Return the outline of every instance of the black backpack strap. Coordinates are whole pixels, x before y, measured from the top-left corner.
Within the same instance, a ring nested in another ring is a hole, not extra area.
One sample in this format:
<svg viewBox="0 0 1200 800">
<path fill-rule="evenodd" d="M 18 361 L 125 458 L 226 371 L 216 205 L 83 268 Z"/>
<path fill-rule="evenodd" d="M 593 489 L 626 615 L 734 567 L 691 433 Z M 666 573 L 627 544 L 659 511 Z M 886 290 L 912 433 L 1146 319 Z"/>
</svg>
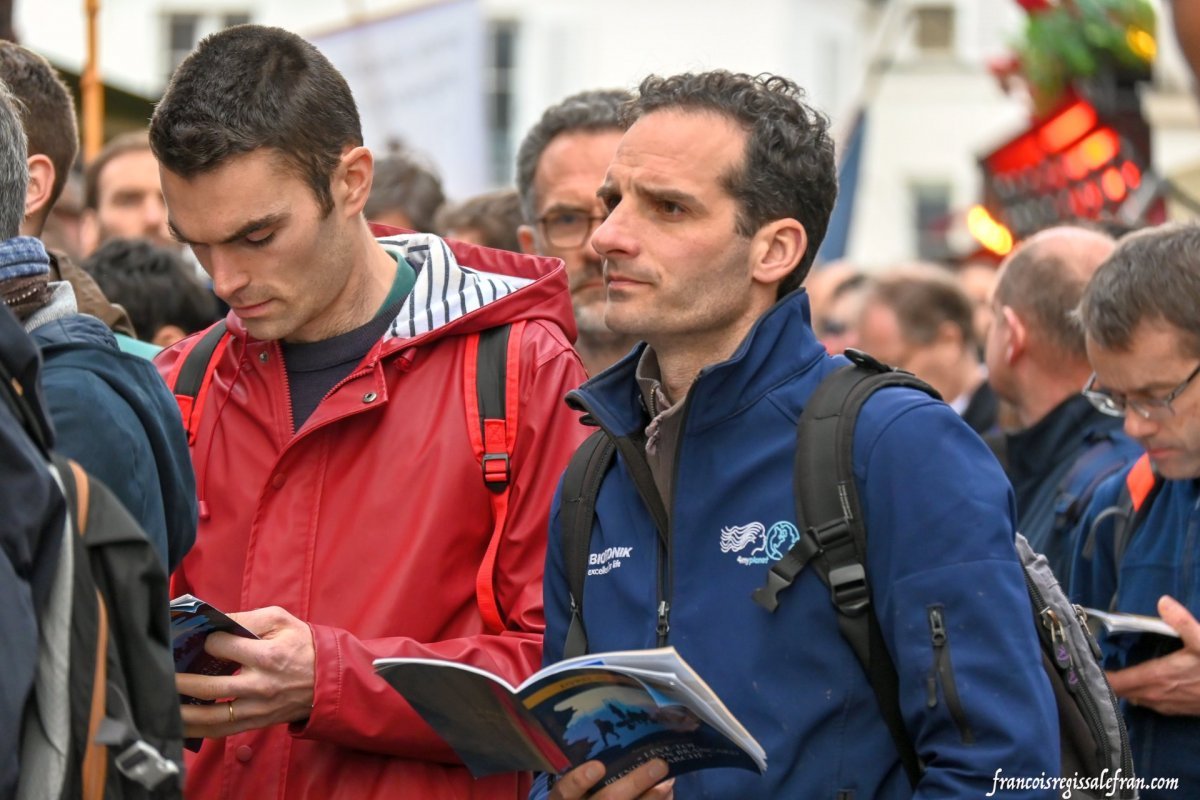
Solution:
<svg viewBox="0 0 1200 800">
<path fill-rule="evenodd" d="M 940 399 L 937 392 L 911 374 L 895 370 L 856 350 L 846 352 L 854 363 L 828 375 L 809 398 L 798 424 L 794 478 L 797 520 L 802 536 L 784 558 L 770 567 L 766 585 L 754 593 L 755 602 L 772 612 L 779 604 L 779 593 L 789 587 L 808 562 L 829 590 L 838 614 L 839 628 L 866 671 L 881 712 L 911 783 L 916 786 L 923 768 L 905 728 L 900 708 L 898 678 L 872 606 L 865 566 L 866 530 L 853 469 L 853 437 L 856 420 L 863 405 L 873 393 L 887 386 L 907 386 Z"/>
<path fill-rule="evenodd" d="M 209 364 L 221 340 L 227 332 L 226 320 L 220 320 L 207 330 L 186 355 L 176 377 L 173 392 L 177 396 L 191 397 L 194 401 L 200 393 Z"/>
<path fill-rule="evenodd" d="M 616 447 L 612 439 L 602 430 L 597 430 L 575 451 L 564 473 L 561 504 L 562 550 L 571 607 L 571 618 L 564 645 L 564 659 L 586 654 L 588 648 L 586 632 L 582 620 L 583 591 L 587 573 L 590 541 L 595 514 L 595 507 L 601 482 L 614 459 Z"/>
<path fill-rule="evenodd" d="M 175 375 L 171 388 L 179 409 L 190 447 L 195 444 L 207 394 L 207 386 L 211 381 L 215 365 L 219 359 L 215 357 L 219 349 L 223 351 L 223 345 L 227 331 L 226 320 L 220 320 L 201 335 L 185 354 Z M 202 518 L 207 514 L 202 511 Z"/>
</svg>

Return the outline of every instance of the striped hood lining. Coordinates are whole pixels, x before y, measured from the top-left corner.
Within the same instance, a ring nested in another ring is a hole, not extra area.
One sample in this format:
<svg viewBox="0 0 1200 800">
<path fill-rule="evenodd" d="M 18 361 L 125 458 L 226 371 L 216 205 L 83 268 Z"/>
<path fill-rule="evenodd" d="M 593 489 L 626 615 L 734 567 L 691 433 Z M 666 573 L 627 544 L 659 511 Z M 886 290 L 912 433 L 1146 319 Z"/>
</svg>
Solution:
<svg viewBox="0 0 1200 800">
<path fill-rule="evenodd" d="M 416 233 L 391 236 L 377 240 L 389 253 L 404 258 L 416 273 L 416 281 L 399 313 L 384 335 L 384 339 L 410 339 L 428 333 L 531 284 L 533 280 L 481 271 L 459 264 L 443 239 L 431 234 Z"/>
</svg>

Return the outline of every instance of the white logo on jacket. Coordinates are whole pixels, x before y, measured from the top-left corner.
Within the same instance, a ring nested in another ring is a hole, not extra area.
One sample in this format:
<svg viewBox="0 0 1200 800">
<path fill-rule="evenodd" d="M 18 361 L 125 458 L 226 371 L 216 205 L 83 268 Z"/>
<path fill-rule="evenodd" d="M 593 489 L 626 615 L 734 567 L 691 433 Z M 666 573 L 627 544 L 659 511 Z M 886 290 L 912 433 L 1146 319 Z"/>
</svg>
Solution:
<svg viewBox="0 0 1200 800">
<path fill-rule="evenodd" d="M 753 543 L 756 545 L 747 556 L 737 556 L 737 562 L 744 565 L 760 565 L 772 563 L 781 559 L 799 539 L 800 534 L 795 525 L 788 521 L 778 521 L 768 529 L 761 522 L 754 521 L 744 525 L 735 525 L 723 527 L 720 533 L 719 542 L 721 553 L 740 552 Z"/>
<path fill-rule="evenodd" d="M 617 546 L 608 548 L 598 553 L 590 553 L 588 563 L 588 576 L 604 575 L 622 566 L 623 560 L 632 556 L 633 548 Z"/>
</svg>

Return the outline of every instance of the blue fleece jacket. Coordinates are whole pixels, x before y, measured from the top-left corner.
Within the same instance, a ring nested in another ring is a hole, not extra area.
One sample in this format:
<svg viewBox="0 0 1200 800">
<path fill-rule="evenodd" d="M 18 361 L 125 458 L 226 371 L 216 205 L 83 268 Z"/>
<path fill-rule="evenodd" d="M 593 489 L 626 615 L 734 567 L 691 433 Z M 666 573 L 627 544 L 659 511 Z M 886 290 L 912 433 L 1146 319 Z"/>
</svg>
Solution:
<svg viewBox="0 0 1200 800">
<path fill-rule="evenodd" d="M 869 533 L 867 567 L 875 609 L 899 676 L 904 722 L 928 770 L 913 793 L 862 667 L 839 631 L 828 591 L 811 569 L 802 573 L 771 615 L 750 599 L 795 528 L 793 465 L 797 418 L 819 380 L 846 360 L 828 357 L 811 332 L 806 295 L 798 291 L 763 316 L 730 360 L 703 369 L 687 396 L 670 512 L 672 545 L 665 585 L 671 606 L 668 638 L 764 747 L 770 764 L 765 774 L 717 768 L 679 776 L 674 793 L 683 798 L 790 798 L 837 800 L 986 796 L 995 776 L 1055 775 L 1059 769 L 1056 709 L 1043 669 L 1022 572 L 1015 553 L 1012 492 L 997 462 L 981 441 L 948 406 L 913 390 L 889 388 L 866 403 L 856 429 L 853 457 Z M 582 607 L 591 652 L 655 646 L 660 552 L 652 523 L 620 458 L 601 485 L 590 553 L 627 547 L 618 563 L 608 562 L 588 577 Z M 584 385 L 574 396 L 610 433 L 625 435 L 648 423 L 633 376 L 640 349 Z M 560 660 L 570 614 L 560 531 L 560 496 L 552 510 L 546 573 L 545 662 Z M 936 670 L 930 618 L 938 613 L 945 621 L 951 666 L 948 678 Z M 1049 791 L 1009 791 L 1007 800 L 1053 796 Z M 544 776 L 532 795 L 545 796 Z"/>
<path fill-rule="evenodd" d="M 1157 600 L 1166 593 L 1185 605 L 1194 616 L 1200 617 L 1200 480 L 1167 480 L 1153 499 L 1147 516 L 1128 541 L 1119 569 L 1114 560 L 1114 515 L 1103 513 L 1115 506 L 1131 466 L 1100 485 L 1077 534 L 1071 586 L 1072 600 L 1086 606 L 1107 609 L 1115 596 L 1115 610 L 1158 617 Z M 1200 716 L 1167 716 L 1122 702 L 1137 774 L 1143 778 L 1179 778 L 1179 790 L 1142 789 L 1141 800 L 1200 797 Z M 1181 641 L 1152 634 L 1101 636 L 1107 670 L 1131 666 L 1178 649 Z"/>
<path fill-rule="evenodd" d="M 30 332 L 44 359 L 43 382 L 47 404 L 57 432 L 57 451 L 79 462 L 88 472 L 110 488 L 147 534 L 170 572 L 195 541 L 197 513 L 194 475 L 177 404 L 151 362 L 120 351 L 110 330 L 96 317 L 75 313 L 47 322 Z"/>
</svg>

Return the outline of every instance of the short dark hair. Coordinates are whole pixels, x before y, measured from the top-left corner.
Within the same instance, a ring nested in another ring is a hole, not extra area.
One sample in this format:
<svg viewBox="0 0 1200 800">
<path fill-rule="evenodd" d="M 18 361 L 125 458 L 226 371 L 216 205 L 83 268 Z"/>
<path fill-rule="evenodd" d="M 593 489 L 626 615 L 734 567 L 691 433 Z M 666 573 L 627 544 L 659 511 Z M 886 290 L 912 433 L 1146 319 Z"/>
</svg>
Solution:
<svg viewBox="0 0 1200 800">
<path fill-rule="evenodd" d="M 413 229 L 422 232 L 440 232 L 436 225 L 436 214 L 446 201 L 441 180 L 433 169 L 421 163 L 416 156 L 401 150 L 378 160 L 375 165 L 371 190 L 363 212 L 369 221 L 388 211 L 400 211 L 408 218 Z"/>
<path fill-rule="evenodd" d="M 45 210 L 49 211 L 60 196 L 78 152 L 78 136 L 73 100 L 67 87 L 46 59 L 33 51 L 9 41 L 0 41 L 0 75 L 19 103 L 19 111 L 26 134 L 29 155 L 41 154 L 49 158 L 55 169 L 55 178 Z"/>
<path fill-rule="evenodd" d="M 1197 303 L 1200 298 L 1200 226 L 1193 224 L 1172 224 L 1137 232 L 1122 239 L 1109 257 L 1098 269 L 1087 286 L 1079 305 L 1079 315 L 1087 336 L 1105 349 L 1123 351 L 1132 347 L 1134 334 L 1142 322 L 1164 322 L 1184 333 L 1184 346 L 1190 350 L 1189 355 L 1200 356 L 1200 315 L 1197 311 Z"/>
<path fill-rule="evenodd" d="M 332 211 L 331 177 L 346 147 L 362 145 L 361 125 L 354 99 L 345 79 L 313 45 L 287 30 L 256 25 L 238 25 L 207 36 L 176 70 L 150 122 L 150 143 L 162 166 L 185 179 L 212 170 L 233 157 L 266 147 L 278 151 L 286 163 L 309 183 L 324 213 Z"/>
<path fill-rule="evenodd" d="M 98 210 L 100 197 L 100 176 L 107 165 L 113 160 L 128 153 L 146 151 L 150 151 L 149 133 L 144 130 L 124 132 L 107 142 L 92 160 L 88 162 L 84 172 L 84 208 Z"/>
<path fill-rule="evenodd" d="M 454 229 L 474 228 L 481 232 L 484 246 L 521 253 L 517 232 L 522 220 L 519 196 L 515 189 L 511 188 L 472 197 L 460 204 L 443 206 L 437 217 L 437 229 L 447 233 Z"/>
<path fill-rule="evenodd" d="M 125 307 L 140 338 L 150 340 L 164 325 L 176 325 L 188 334 L 204 329 L 217 318 L 217 305 L 213 295 L 196 276 L 192 267 L 176 252 L 142 239 L 115 238 L 106 242 L 80 265 L 93 276 L 107 298 Z"/>
<path fill-rule="evenodd" d="M 687 73 L 669 77 L 649 76 L 640 85 L 638 97 L 623 109 L 626 125 L 658 110 L 677 110 L 714 113 L 729 119 L 747 132 L 745 159 L 738 170 L 724 177 L 725 188 L 738 203 L 737 233 L 748 237 L 770 221 L 793 217 L 805 227 L 808 247 L 794 270 L 780 284 L 779 297 L 797 289 L 805 279 L 827 230 L 838 189 L 834 148 L 827 117 L 804 102 L 804 91 L 785 77 L 763 74 L 757 76 L 720 70 L 702 73 Z"/>
<path fill-rule="evenodd" d="M 525 221 L 531 225 L 535 221 L 537 201 L 533 184 L 538 164 L 544 151 L 553 139 L 564 133 L 585 132 L 624 131 L 621 110 L 634 96 L 625 89 L 584 90 L 572 95 L 546 109 L 537 123 L 527 132 L 518 149 L 516 160 L 516 182 Z"/>
<path fill-rule="evenodd" d="M 995 302 L 1018 310 L 1035 331 L 1037 340 L 1046 342 L 1059 354 L 1077 363 L 1087 361 L 1084 332 L 1075 312 L 1092 271 L 1081 268 L 1082 262 L 1072 263 L 1070 253 L 1043 241 L 1034 240 L 1020 247 L 1006 263 L 995 288 Z M 1103 231 L 1080 227 L 1096 236 L 1107 236 Z"/>
<path fill-rule="evenodd" d="M 943 324 L 949 322 L 960 331 L 965 346 L 973 351 L 977 346 L 973 323 L 974 311 L 971 301 L 954 277 L 946 270 L 936 265 L 919 263 L 900 267 L 879 276 L 870 283 L 869 301 L 881 303 L 891 309 L 895 315 L 902 335 L 907 341 L 922 345 L 932 342 Z"/>
</svg>

